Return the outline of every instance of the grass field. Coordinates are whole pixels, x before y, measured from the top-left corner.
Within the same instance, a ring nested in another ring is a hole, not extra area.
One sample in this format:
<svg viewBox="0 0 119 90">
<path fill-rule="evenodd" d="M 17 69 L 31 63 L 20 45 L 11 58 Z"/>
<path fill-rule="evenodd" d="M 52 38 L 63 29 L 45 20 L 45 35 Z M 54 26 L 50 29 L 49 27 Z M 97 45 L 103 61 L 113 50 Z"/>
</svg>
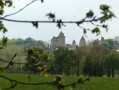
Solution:
<svg viewBox="0 0 119 90">
<path fill-rule="evenodd" d="M 72 87 L 68 87 L 64 89 L 66 90 L 119 90 L 119 78 L 115 78 L 99 77 L 90 77 L 90 81 L 83 82 L 85 83 L 83 84 L 76 85 L 76 88 L 74 89 Z M 21 85 L 19 84 L 13 89 L 10 90 L 57 90 L 57 88 L 49 85 L 37 85 L 39 86 L 35 85 L 36 86 L 30 85 Z M 36 75 L 32 75 L 31 78 L 32 76 L 32 81 L 30 82 L 46 82 L 53 81 L 55 76 L 50 76 L 47 78 Z M 15 79 L 19 81 L 24 81 L 25 83 L 28 77 L 28 75 L 16 74 L 6 74 L 3 76 L 6 76 L 12 79 Z M 63 82 L 64 84 L 68 84 L 72 83 L 76 81 L 80 78 L 86 79 L 85 78 L 87 77 L 81 77 L 73 76 L 67 77 L 69 76 L 63 76 Z M 10 86 L 9 81 L 8 81 L 4 79 L 0 78 L 0 89 L 7 87 L 9 87 Z"/>
</svg>

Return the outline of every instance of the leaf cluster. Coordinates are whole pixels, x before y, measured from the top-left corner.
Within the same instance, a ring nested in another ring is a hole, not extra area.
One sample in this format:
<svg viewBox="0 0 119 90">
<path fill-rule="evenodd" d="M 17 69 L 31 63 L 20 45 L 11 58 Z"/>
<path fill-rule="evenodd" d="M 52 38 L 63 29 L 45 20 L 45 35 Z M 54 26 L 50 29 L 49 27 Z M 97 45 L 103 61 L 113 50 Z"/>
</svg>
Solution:
<svg viewBox="0 0 119 90">
<path fill-rule="evenodd" d="M 34 71 L 40 73 L 42 75 L 46 73 L 46 70 L 44 66 L 44 62 L 45 60 L 49 60 L 49 55 L 47 54 L 43 54 L 43 50 L 40 48 L 34 48 L 26 50 L 27 54 L 27 59 L 26 57 L 27 63 L 26 64 L 26 68 L 28 68 L 28 70 Z"/>
<path fill-rule="evenodd" d="M 107 20 L 111 19 L 112 17 L 116 17 L 112 11 L 110 10 L 110 6 L 106 5 L 101 5 L 100 8 L 102 10 L 101 14 L 103 14 L 103 17 L 100 18 L 100 23 L 102 23 L 106 21 Z"/>
</svg>

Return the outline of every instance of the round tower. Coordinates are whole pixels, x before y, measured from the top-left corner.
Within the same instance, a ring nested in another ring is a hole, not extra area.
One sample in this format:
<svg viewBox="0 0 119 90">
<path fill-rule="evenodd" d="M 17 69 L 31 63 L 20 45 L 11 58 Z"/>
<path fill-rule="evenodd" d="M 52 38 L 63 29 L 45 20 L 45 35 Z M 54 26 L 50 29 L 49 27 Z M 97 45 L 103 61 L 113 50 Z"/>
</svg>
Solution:
<svg viewBox="0 0 119 90">
<path fill-rule="evenodd" d="M 81 40 L 80 38 L 79 46 L 82 47 L 86 45 L 86 42 L 84 37 L 82 36 Z"/>
<path fill-rule="evenodd" d="M 76 50 L 76 44 L 75 40 L 73 40 L 72 45 L 72 50 Z"/>
</svg>

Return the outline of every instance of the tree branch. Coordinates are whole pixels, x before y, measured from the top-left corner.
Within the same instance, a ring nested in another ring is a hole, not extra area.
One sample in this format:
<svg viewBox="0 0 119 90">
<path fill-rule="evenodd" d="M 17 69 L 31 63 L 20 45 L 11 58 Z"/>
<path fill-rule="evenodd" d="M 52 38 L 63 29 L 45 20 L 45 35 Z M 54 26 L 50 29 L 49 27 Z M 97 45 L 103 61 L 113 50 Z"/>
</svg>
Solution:
<svg viewBox="0 0 119 90">
<path fill-rule="evenodd" d="M 37 21 L 32 21 L 24 20 L 20 20 L 8 19 L 3 18 L 5 17 L 0 17 L 1 20 L 13 22 L 26 23 L 38 22 L 39 23 L 57 23 L 57 21 L 44 21 L 46 20 L 43 21 L 39 21 L 41 20 Z M 101 20 L 99 19 L 103 17 L 100 17 L 100 18 L 88 20 L 83 21 L 85 22 L 89 22 Z M 80 21 L 78 21 L 62 21 L 62 23 L 76 23 Z"/>
<path fill-rule="evenodd" d="M 13 62 L 12 62 L 14 58 L 15 58 L 17 54 L 15 53 L 13 57 L 12 56 L 11 60 L 5 68 L 5 69 L 9 68 L 10 65 L 13 65 Z"/>
<path fill-rule="evenodd" d="M 28 82 L 30 83 L 26 82 L 23 82 L 11 79 L 5 76 L 1 75 L 0 76 L 0 77 L 10 81 L 13 82 L 15 82 L 15 84 L 12 84 L 12 86 L 8 88 L 3 89 L 1 90 L 5 90 L 10 89 L 15 87 L 18 82 L 18 84 L 27 85 L 44 85 L 44 84 L 57 86 L 58 89 L 61 90 L 61 88 L 66 88 L 64 87 L 73 86 L 71 87 L 75 88 L 75 85 L 80 83 L 84 83 L 85 81 L 89 81 L 91 79 L 88 78 L 84 80 L 80 79 L 76 82 L 71 84 L 64 85 L 62 84 L 58 84 L 54 81 L 52 82 L 48 82 L 36 83 L 32 83 Z"/>
<path fill-rule="evenodd" d="M 14 82 L 25 85 L 38 85 L 47 84 L 54 85 L 54 80 L 53 82 L 49 82 L 37 83 L 24 82 L 23 82 L 11 79 L 5 76 L 1 75 L 0 76 L 0 77 L 10 81 Z"/>
</svg>

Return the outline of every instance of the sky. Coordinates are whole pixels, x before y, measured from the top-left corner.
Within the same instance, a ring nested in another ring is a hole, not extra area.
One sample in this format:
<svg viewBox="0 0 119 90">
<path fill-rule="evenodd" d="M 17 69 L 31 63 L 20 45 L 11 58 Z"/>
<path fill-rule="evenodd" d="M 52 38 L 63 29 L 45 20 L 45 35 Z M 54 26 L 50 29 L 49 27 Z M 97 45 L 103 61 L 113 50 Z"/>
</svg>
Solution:
<svg viewBox="0 0 119 90">
<path fill-rule="evenodd" d="M 104 29 L 101 29 L 101 34 L 98 36 L 89 32 L 88 31 L 86 35 L 83 34 L 83 30 L 80 28 L 75 24 L 66 24 L 66 27 L 63 27 L 60 29 L 59 30 L 57 26 L 56 28 L 56 24 L 45 24 L 41 23 L 39 24 L 39 28 L 37 29 L 34 27 L 33 27 L 31 23 L 16 23 L 4 21 L 4 24 L 8 30 L 8 32 L 4 35 L 11 39 L 16 38 L 20 38 L 24 39 L 30 37 L 36 40 L 41 40 L 49 42 L 49 43 L 53 36 L 58 36 L 61 31 L 63 32 L 66 37 L 66 40 L 65 40 L 67 44 L 71 44 L 74 39 L 78 45 L 79 42 L 81 37 L 84 36 L 84 39 L 85 37 L 86 41 L 91 40 L 89 41 L 94 40 L 98 38 L 100 40 L 101 37 L 103 37 L 106 39 L 110 38 L 114 38 L 115 36 L 119 36 L 119 4 L 119 0 L 44 0 L 44 3 L 41 3 L 40 0 L 33 3 L 22 11 L 12 16 L 6 18 L 9 18 L 7 19 L 26 20 L 35 20 L 33 21 L 42 20 L 48 20 L 48 17 L 47 19 L 46 14 L 51 12 L 54 13 L 55 13 L 57 19 L 61 19 L 64 21 L 75 21 L 80 20 L 85 17 L 86 13 L 90 10 L 93 10 L 96 16 L 100 16 L 100 12 L 99 6 L 102 4 L 106 4 L 110 6 L 111 6 L 111 10 L 113 11 L 117 18 L 113 18 L 113 19 L 106 22 L 109 26 L 109 29 L 107 33 Z M 13 13 L 17 11 L 23 7 L 27 4 L 33 0 L 13 0 L 13 7 L 9 8 L 5 8 L 5 12 L 3 16 L 9 14 Z M 88 28 L 91 28 L 91 24 L 87 23 L 81 26 Z M 1 35 L 0 37 L 2 37 L 2 33 Z"/>
</svg>

